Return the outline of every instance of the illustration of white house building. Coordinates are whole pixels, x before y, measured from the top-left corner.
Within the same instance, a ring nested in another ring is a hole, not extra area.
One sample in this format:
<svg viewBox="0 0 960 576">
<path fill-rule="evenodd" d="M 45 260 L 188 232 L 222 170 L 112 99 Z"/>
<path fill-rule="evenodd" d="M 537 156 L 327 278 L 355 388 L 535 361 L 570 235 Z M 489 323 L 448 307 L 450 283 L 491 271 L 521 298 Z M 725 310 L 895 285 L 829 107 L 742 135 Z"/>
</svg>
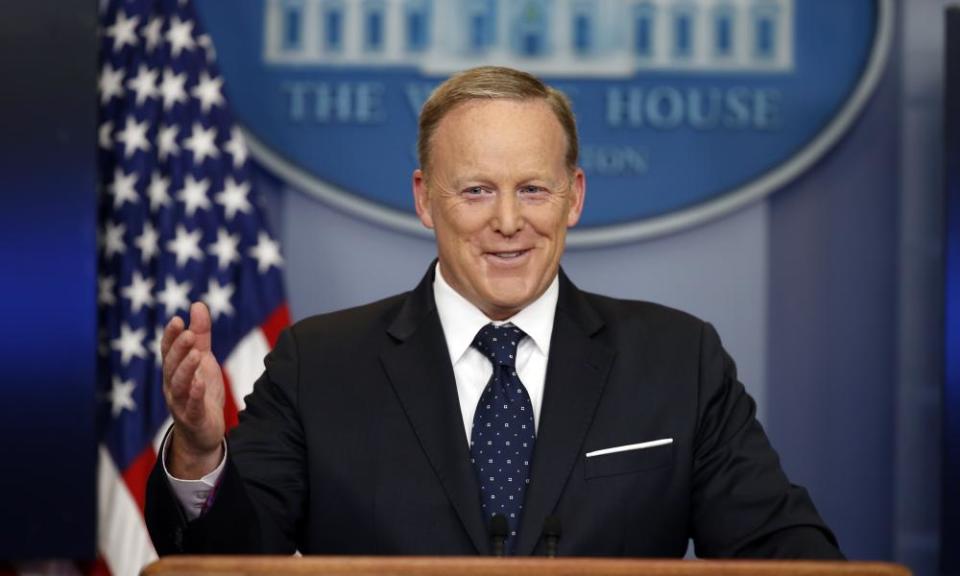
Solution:
<svg viewBox="0 0 960 576">
<path fill-rule="evenodd" d="M 776 73 L 792 71 L 794 51 L 794 0 L 265 0 L 264 55 L 266 62 L 276 65 L 313 65 L 363 67 L 411 66 L 425 73 L 446 74 L 480 64 L 512 65 L 540 75 L 629 76 L 641 70 L 697 70 Z"/>
</svg>

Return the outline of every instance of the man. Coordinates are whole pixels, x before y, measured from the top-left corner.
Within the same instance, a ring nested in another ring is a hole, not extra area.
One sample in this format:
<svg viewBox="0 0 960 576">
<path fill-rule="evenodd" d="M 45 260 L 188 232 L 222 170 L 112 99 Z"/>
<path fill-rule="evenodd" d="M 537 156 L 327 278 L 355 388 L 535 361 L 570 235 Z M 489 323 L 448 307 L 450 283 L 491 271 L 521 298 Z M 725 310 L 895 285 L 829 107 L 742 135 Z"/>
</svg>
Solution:
<svg viewBox="0 0 960 576">
<path fill-rule="evenodd" d="M 583 208 L 586 176 L 577 166 L 578 140 L 567 98 L 527 73 L 488 66 L 457 74 L 438 88 L 421 111 L 418 147 L 421 168 L 412 175 L 418 217 L 437 236 L 438 262 L 414 291 L 361 307 L 303 320 L 282 335 L 228 442 L 224 441 L 222 376 L 210 350 L 209 317 L 202 304 L 192 306 L 189 330 L 175 318 L 164 333 L 164 392 L 175 422 L 150 480 L 146 516 L 158 552 L 223 552 L 381 554 L 489 554 L 496 548 L 517 555 L 544 554 L 548 544 L 562 555 L 682 556 L 691 537 L 700 556 L 842 558 L 835 541 L 802 488 L 790 485 L 755 416 L 754 404 L 736 379 L 734 366 L 711 326 L 680 312 L 647 303 L 616 300 L 579 291 L 559 269 L 567 228 L 576 224 Z"/>
</svg>

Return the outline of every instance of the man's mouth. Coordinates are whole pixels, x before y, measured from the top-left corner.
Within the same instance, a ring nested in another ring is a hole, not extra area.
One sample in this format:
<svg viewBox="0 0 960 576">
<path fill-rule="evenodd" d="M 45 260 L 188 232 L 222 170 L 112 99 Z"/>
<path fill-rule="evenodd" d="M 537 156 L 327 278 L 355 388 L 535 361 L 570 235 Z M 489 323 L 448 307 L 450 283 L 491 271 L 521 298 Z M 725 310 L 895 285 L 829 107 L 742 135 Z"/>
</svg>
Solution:
<svg viewBox="0 0 960 576">
<path fill-rule="evenodd" d="M 486 253 L 488 256 L 496 258 L 503 261 L 513 261 L 523 257 L 525 255 L 530 252 L 530 249 L 521 249 L 523 250 L 505 251 L 490 251 Z"/>
</svg>

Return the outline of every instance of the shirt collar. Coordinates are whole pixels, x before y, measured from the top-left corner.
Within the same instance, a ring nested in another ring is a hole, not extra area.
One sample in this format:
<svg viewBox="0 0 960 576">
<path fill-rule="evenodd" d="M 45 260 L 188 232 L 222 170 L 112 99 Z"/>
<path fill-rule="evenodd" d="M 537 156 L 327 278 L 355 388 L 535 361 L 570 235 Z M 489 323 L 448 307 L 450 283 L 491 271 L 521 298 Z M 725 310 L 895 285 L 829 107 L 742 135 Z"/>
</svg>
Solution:
<svg viewBox="0 0 960 576">
<path fill-rule="evenodd" d="M 476 334 L 484 326 L 490 323 L 497 325 L 510 323 L 526 333 L 544 356 L 548 356 L 559 291 L 558 277 L 556 276 L 543 294 L 515 315 L 504 321 L 492 321 L 480 310 L 450 286 L 442 275 L 439 261 L 436 266 L 433 288 L 436 305 L 446 341 L 452 364 L 456 364 L 471 345 Z"/>
</svg>

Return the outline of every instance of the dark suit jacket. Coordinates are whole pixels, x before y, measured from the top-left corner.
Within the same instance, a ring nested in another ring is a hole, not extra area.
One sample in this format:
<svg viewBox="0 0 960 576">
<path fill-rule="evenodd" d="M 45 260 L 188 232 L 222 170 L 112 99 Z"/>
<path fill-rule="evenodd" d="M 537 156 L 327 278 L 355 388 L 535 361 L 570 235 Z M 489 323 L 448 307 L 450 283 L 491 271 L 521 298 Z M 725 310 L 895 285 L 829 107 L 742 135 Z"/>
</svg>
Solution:
<svg viewBox="0 0 960 576">
<path fill-rule="evenodd" d="M 187 524 L 159 464 L 149 479 L 146 520 L 158 553 L 289 553 L 486 555 L 491 552 L 449 358 L 433 297 L 433 268 L 414 291 L 365 306 L 306 319 L 286 331 L 271 354 L 235 430 L 229 436 L 229 455 L 213 507 L 202 517 Z M 736 378 L 735 367 L 710 325 L 678 311 L 647 303 L 618 300 L 579 291 L 561 272 L 559 297 L 532 470 L 517 547 L 518 555 L 543 554 L 542 527 L 548 514 L 561 520 L 560 555 L 682 557 L 691 537 L 700 557 L 842 557 L 804 489 L 790 484 L 755 415 L 755 405 Z M 587 451 L 673 437 L 671 445 L 588 458 Z"/>
</svg>

